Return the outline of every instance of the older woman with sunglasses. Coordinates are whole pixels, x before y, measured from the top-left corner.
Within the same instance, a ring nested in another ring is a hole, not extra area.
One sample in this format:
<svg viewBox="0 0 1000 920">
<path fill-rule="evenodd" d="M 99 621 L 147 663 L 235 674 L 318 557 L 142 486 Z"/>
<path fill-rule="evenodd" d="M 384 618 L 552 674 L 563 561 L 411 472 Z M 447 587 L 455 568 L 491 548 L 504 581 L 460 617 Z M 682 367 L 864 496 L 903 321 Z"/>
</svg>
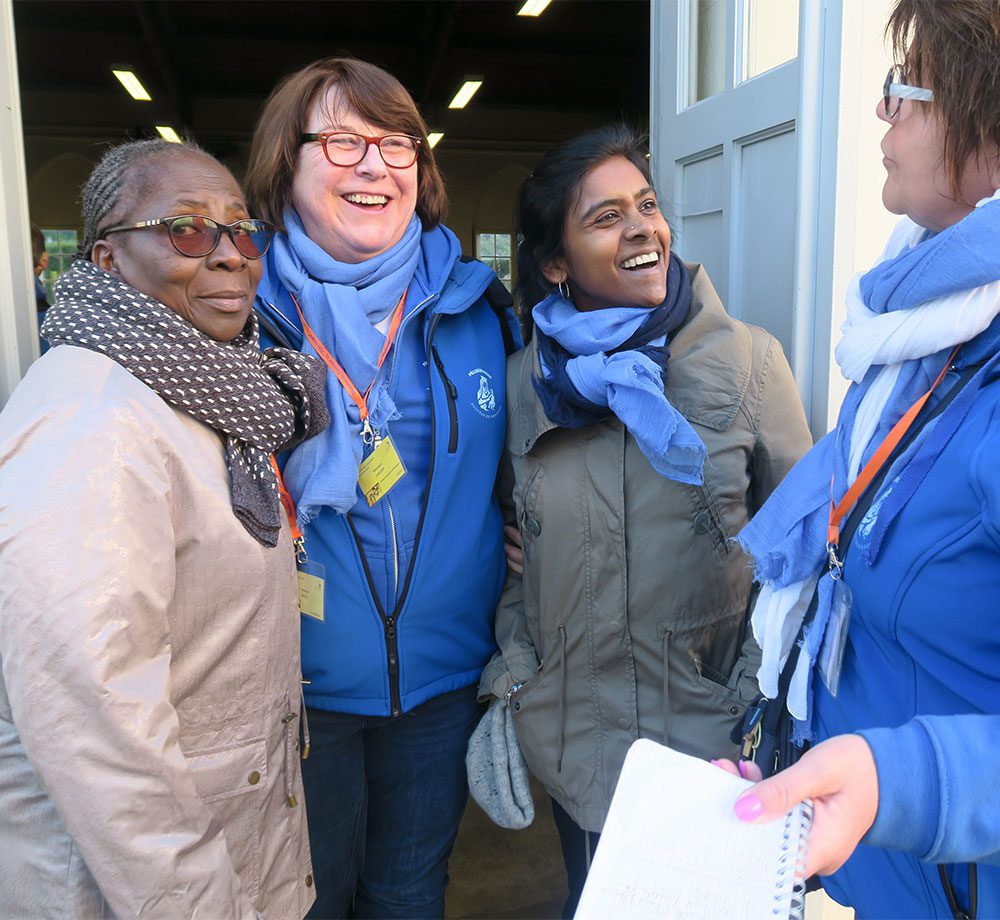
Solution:
<svg viewBox="0 0 1000 920">
<path fill-rule="evenodd" d="M 291 452 L 283 469 L 317 577 L 325 576 L 325 598 L 302 617 L 305 690 L 312 750 L 303 767 L 310 804 L 310 831 L 318 885 L 315 917 L 442 917 L 449 856 L 466 800 L 465 750 L 480 712 L 475 682 L 494 649 L 492 614 L 504 577 L 501 519 L 493 490 L 504 439 L 505 341 L 512 333 L 497 295 L 495 274 L 483 264 L 462 259 L 458 239 L 441 224 L 446 205 L 444 186 L 413 99 L 391 74 L 361 61 L 335 58 L 316 62 L 285 79 L 264 106 L 254 138 L 247 178 L 249 196 L 261 215 L 282 227 L 267 257 L 256 308 L 273 339 L 322 358 L 329 368 L 326 386 L 333 422 L 325 435 Z"/>
<path fill-rule="evenodd" d="M 736 813 L 745 820 L 768 820 L 808 796 L 816 806 L 807 866 L 837 900 L 855 907 L 858 917 L 976 917 L 1000 917 L 1000 753 L 1000 474 L 1000 59 L 1000 4 L 995 0 L 901 0 L 891 14 L 888 30 L 903 66 L 890 72 L 877 114 L 888 126 L 881 144 L 886 174 L 882 197 L 886 209 L 902 216 L 878 264 L 850 285 L 845 333 L 835 352 L 842 371 L 852 382 L 835 429 L 799 463 L 741 536 L 764 584 L 754 619 L 764 656 L 760 688 L 772 696 L 812 594 L 787 698 L 800 735 L 819 742 L 797 762 L 739 798 Z"/>
<path fill-rule="evenodd" d="M 80 257 L 60 279 L 42 331 L 53 347 L 32 367 L 0 415 L 0 911 L 10 917 L 303 917 L 314 897 L 297 751 L 300 681 L 294 552 L 270 457 L 327 425 L 320 363 L 292 351 L 259 352 L 252 303 L 272 228 L 251 216 L 230 172 L 197 147 L 144 140 L 114 148 L 105 155 L 83 189 L 84 240 Z"/>
</svg>

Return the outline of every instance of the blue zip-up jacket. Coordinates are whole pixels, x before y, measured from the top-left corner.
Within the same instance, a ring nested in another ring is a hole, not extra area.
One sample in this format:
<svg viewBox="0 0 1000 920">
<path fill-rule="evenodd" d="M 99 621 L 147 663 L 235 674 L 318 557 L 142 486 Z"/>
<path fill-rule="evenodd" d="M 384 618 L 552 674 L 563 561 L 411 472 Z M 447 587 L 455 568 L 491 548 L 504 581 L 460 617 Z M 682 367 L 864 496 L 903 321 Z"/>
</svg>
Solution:
<svg viewBox="0 0 1000 920">
<path fill-rule="evenodd" d="M 483 295 L 495 274 L 482 263 L 460 261 L 457 239 L 443 226 L 421 236 L 421 258 L 407 296 L 399 338 L 379 373 L 390 375 L 391 392 L 402 417 L 387 428 L 408 472 L 387 496 L 370 509 L 362 497 L 346 517 L 326 508 L 305 528 L 308 556 L 325 567 L 326 597 L 324 621 L 302 617 L 302 661 L 307 705 L 359 715 L 399 715 L 438 695 L 474 683 L 496 648 L 491 621 L 505 573 L 501 518 L 493 489 L 505 435 L 505 351 L 498 317 Z M 262 320 L 262 345 L 285 344 L 308 351 L 292 299 L 273 275 L 265 273 L 255 306 Z"/>
<path fill-rule="evenodd" d="M 1000 918 L 1000 463 L 1000 380 L 995 376 L 981 388 L 969 412 L 925 479 L 890 526 L 876 561 L 869 568 L 861 558 L 880 511 L 877 498 L 856 532 L 845 559 L 845 578 L 853 593 L 852 614 L 838 697 L 831 697 L 820 679 L 814 682 L 815 724 L 819 740 L 846 732 L 859 732 L 871 747 L 878 771 L 879 809 L 875 823 L 846 865 L 822 884 L 837 900 L 855 907 L 859 918 L 952 918 L 936 864 L 945 863 L 960 906 L 969 907 L 968 862 L 978 862 L 979 918 Z"/>
</svg>

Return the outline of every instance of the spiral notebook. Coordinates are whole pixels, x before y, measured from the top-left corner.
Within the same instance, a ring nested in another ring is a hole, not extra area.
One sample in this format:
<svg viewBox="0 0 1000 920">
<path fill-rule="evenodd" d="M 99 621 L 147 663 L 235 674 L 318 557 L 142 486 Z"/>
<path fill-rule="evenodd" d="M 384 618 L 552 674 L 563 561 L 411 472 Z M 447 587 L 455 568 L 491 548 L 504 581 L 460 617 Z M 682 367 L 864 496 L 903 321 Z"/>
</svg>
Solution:
<svg viewBox="0 0 1000 920">
<path fill-rule="evenodd" d="M 751 784 L 701 760 L 641 738 L 629 750 L 574 920 L 721 920 L 755 920 L 775 917 L 801 919 L 804 911 L 806 838 L 812 821 L 812 804 L 800 803 L 782 820 L 766 824 L 746 824 L 734 817 L 733 802 Z"/>
</svg>

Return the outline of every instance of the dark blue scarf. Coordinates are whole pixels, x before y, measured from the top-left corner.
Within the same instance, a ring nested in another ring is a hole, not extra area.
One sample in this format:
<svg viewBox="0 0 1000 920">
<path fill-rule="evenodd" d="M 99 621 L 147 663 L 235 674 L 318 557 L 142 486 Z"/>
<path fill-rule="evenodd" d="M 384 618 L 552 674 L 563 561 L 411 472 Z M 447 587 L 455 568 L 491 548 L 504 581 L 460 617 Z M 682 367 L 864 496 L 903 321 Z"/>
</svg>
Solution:
<svg viewBox="0 0 1000 920">
<path fill-rule="evenodd" d="M 670 403 L 664 392 L 669 355 L 668 337 L 687 320 L 692 299 L 690 278 L 681 261 L 671 254 L 666 300 L 657 308 L 620 307 L 581 312 L 555 291 L 533 308 L 541 372 L 532 382 L 548 418 L 563 428 L 581 428 L 615 415 L 626 427 L 656 471 L 667 478 L 690 484 L 700 484 L 707 450 L 689 423 Z"/>
<path fill-rule="evenodd" d="M 566 369 L 567 362 L 577 356 L 566 349 L 554 338 L 546 334 L 536 326 L 539 356 L 547 373 L 543 378 L 533 378 L 533 384 L 548 418 L 562 428 L 581 428 L 607 418 L 613 414 L 607 405 L 599 405 L 585 398 L 572 383 Z M 669 354 L 669 336 L 687 320 L 692 298 L 690 277 L 682 262 L 671 252 L 667 281 L 667 297 L 660 306 L 650 310 L 649 315 L 636 331 L 620 344 L 607 351 L 608 355 L 634 350 L 650 359 L 660 368 L 662 383 L 666 383 Z M 660 338 L 667 338 L 664 345 L 656 346 L 648 344 Z"/>
</svg>

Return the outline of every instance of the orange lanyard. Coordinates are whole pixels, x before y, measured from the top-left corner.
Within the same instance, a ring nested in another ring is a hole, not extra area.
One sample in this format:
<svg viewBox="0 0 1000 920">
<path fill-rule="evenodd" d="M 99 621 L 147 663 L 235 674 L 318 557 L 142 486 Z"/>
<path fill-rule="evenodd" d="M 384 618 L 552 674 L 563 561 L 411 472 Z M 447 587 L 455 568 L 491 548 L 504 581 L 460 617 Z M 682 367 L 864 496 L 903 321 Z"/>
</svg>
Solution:
<svg viewBox="0 0 1000 920">
<path fill-rule="evenodd" d="M 304 333 L 316 351 L 335 375 L 358 407 L 366 440 L 372 436 L 367 400 L 379 372 L 392 346 L 401 324 L 407 291 L 405 290 L 395 308 L 387 335 L 377 360 L 375 376 L 362 395 L 346 372 L 316 335 L 306 321 L 296 298 L 291 294 L 292 299 L 298 313 Z"/>
<path fill-rule="evenodd" d="M 297 517 L 295 504 L 285 485 L 282 474 L 272 453 L 269 459 L 276 478 L 281 502 L 284 507 L 288 520 L 297 558 L 305 557 L 305 543 L 304 536 L 297 523 Z"/>
<path fill-rule="evenodd" d="M 835 505 L 831 498 L 827 542 L 827 549 L 831 564 L 839 569 L 842 565 L 836 554 L 839 541 L 841 523 L 854 505 L 871 483 L 912 424 L 932 393 L 942 380 L 955 358 L 961 346 L 957 346 L 951 354 L 930 389 L 915 401 L 889 432 L 839 503 Z"/>
</svg>

